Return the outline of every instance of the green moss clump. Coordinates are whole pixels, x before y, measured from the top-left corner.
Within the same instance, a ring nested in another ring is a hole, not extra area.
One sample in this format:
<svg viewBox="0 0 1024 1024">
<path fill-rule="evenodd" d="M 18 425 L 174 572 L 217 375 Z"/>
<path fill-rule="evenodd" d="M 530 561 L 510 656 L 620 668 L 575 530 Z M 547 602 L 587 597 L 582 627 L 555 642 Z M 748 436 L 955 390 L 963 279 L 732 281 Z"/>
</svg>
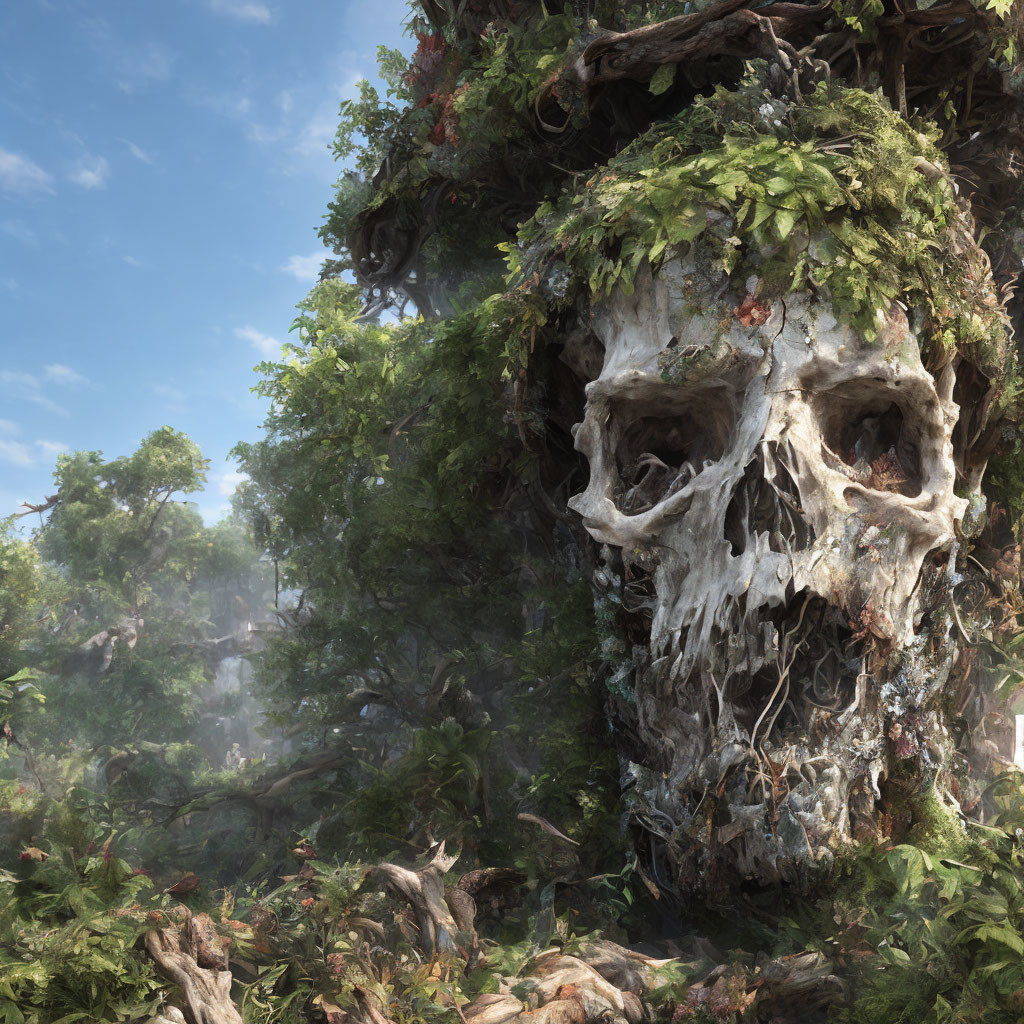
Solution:
<svg viewBox="0 0 1024 1024">
<path fill-rule="evenodd" d="M 911 843 L 933 856 L 942 856 L 962 859 L 973 846 L 964 823 L 957 813 L 937 796 L 933 788 L 929 787 L 926 791 L 912 798 L 910 802 L 913 825 L 908 838 Z"/>
<path fill-rule="evenodd" d="M 506 246 L 510 283 L 528 289 L 541 280 L 555 258 L 571 266 L 578 290 L 600 299 L 617 285 L 630 292 L 635 273 L 646 260 L 655 266 L 678 247 L 699 239 L 718 252 L 722 270 L 741 281 L 755 273 L 769 294 L 816 288 L 830 299 L 836 318 L 850 323 L 869 341 L 877 337 L 895 302 L 922 314 L 925 356 L 940 366 L 954 349 L 965 353 L 990 375 L 1001 376 L 1009 353 L 1005 315 L 984 291 L 978 251 L 964 240 L 964 225 L 931 125 L 910 123 L 895 113 L 881 94 L 821 84 L 798 104 L 773 98 L 754 75 L 735 91 L 722 89 L 641 136 L 619 156 L 553 202 L 544 203 L 521 230 L 516 244 Z"/>
</svg>

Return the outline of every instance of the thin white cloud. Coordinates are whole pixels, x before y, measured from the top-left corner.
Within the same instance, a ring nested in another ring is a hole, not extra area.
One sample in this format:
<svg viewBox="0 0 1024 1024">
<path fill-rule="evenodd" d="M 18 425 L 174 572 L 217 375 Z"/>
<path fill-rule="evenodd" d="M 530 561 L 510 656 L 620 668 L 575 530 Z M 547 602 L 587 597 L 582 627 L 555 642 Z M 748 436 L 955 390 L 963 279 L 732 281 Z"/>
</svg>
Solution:
<svg viewBox="0 0 1024 1024">
<path fill-rule="evenodd" d="M 213 12 L 231 17 L 238 20 L 263 24 L 269 24 L 272 16 L 268 5 L 254 0 L 210 0 L 209 6 Z"/>
<path fill-rule="evenodd" d="M 20 429 L 17 423 L 11 420 L 4 419 L 0 419 L 0 433 L 16 434 L 20 433 Z"/>
<path fill-rule="evenodd" d="M 316 102 L 307 105 L 299 104 L 294 113 L 301 111 L 307 116 L 301 122 L 288 124 L 287 137 L 290 143 L 289 149 L 290 161 L 284 172 L 289 174 L 313 172 L 320 175 L 336 177 L 337 170 L 332 151 L 333 143 L 338 128 L 338 105 L 341 100 L 357 97 L 359 92 L 359 83 L 366 75 L 346 68 L 343 77 L 337 78 L 332 87 L 323 91 L 323 97 Z M 290 117 L 289 122 L 298 120 Z"/>
<path fill-rule="evenodd" d="M 20 442 L 0 439 L 0 460 L 22 468 L 29 467 L 35 464 L 35 454 L 30 446 Z"/>
<path fill-rule="evenodd" d="M 281 271 L 289 274 L 304 283 L 316 281 L 318 277 L 323 262 L 328 255 L 324 250 L 319 253 L 314 253 L 306 256 L 292 255 L 285 264 L 280 267 Z"/>
<path fill-rule="evenodd" d="M 239 328 L 235 328 L 233 332 L 236 337 L 249 343 L 261 354 L 269 358 L 280 356 L 281 343 L 274 338 L 259 331 L 249 325 Z"/>
<path fill-rule="evenodd" d="M 130 255 L 122 255 L 122 260 L 127 264 L 134 267 L 141 267 L 142 263 L 136 258 Z"/>
<path fill-rule="evenodd" d="M 239 484 L 250 479 L 248 474 L 236 471 L 227 471 L 220 475 L 217 481 L 218 487 L 220 494 L 226 497 L 232 496 Z"/>
<path fill-rule="evenodd" d="M 45 367 L 44 378 L 48 381 L 60 384 L 73 385 L 81 385 L 90 383 L 86 377 L 70 367 L 63 364 L 50 364 Z"/>
<path fill-rule="evenodd" d="M 2 370 L 0 373 L 0 381 L 15 387 L 33 388 L 39 388 L 39 383 L 37 378 L 27 372 L 10 370 Z"/>
<path fill-rule="evenodd" d="M 213 91 L 201 86 L 201 88 L 191 88 L 188 92 L 188 97 L 190 101 L 197 105 L 211 110 L 221 116 L 236 120 L 243 120 L 247 118 L 252 108 L 252 98 L 248 93 L 239 90 Z"/>
<path fill-rule="evenodd" d="M 296 154 L 303 158 L 318 157 L 327 157 L 328 151 L 336 133 L 338 120 L 335 102 L 330 107 L 324 106 L 312 115 L 298 133 L 293 149 Z"/>
<path fill-rule="evenodd" d="M 8 221 L 0 222 L 0 231 L 14 239 L 32 245 L 38 245 L 38 237 L 36 233 L 32 228 L 22 221 Z"/>
<path fill-rule="evenodd" d="M 24 196 L 41 193 L 54 193 L 52 176 L 28 157 L 0 148 L 0 191 L 11 196 Z"/>
<path fill-rule="evenodd" d="M 198 101 L 217 110 L 221 113 L 244 121 L 245 137 L 251 144 L 274 148 L 273 163 L 285 175 L 301 174 L 333 179 L 337 177 L 337 167 L 333 157 L 332 146 L 338 124 L 338 107 L 341 100 L 358 96 L 359 83 L 365 75 L 345 68 L 329 86 L 317 89 L 315 94 L 300 83 L 277 91 L 270 103 L 251 103 L 249 108 L 232 101 L 232 96 L 200 96 Z"/>
<path fill-rule="evenodd" d="M 69 175 L 69 180 L 88 190 L 100 188 L 104 188 L 109 178 L 109 164 L 103 156 L 95 157 L 88 156 L 79 160 L 75 168 Z"/>
<path fill-rule="evenodd" d="M 38 378 L 31 374 L 22 371 L 0 370 L 0 383 L 5 386 L 6 398 L 20 399 L 36 404 L 53 414 L 65 417 L 69 416 L 68 411 L 50 398 L 43 392 L 41 383 Z"/>
<path fill-rule="evenodd" d="M 250 122 L 246 127 L 245 131 L 247 140 L 254 143 L 263 144 L 274 142 L 280 140 L 283 136 L 282 130 L 271 128 L 264 124 L 256 122 Z"/>
<path fill-rule="evenodd" d="M 48 394 L 44 385 L 62 387 L 86 385 L 90 384 L 87 378 L 71 368 L 62 364 L 49 364 L 44 370 L 42 377 L 24 371 L 10 370 L 0 370 L 0 383 L 4 386 L 5 398 L 23 400 L 39 406 L 52 414 L 66 418 L 70 415 L 67 409 L 56 401 Z"/>
<path fill-rule="evenodd" d="M 133 157 L 143 163 L 151 166 L 154 162 L 153 157 L 135 143 L 128 139 L 124 138 L 117 138 L 119 142 L 126 146 Z"/>
<path fill-rule="evenodd" d="M 52 456 L 69 450 L 69 446 L 64 443 L 45 440 L 37 440 L 35 443 L 39 450 L 45 455 Z"/>
<path fill-rule="evenodd" d="M 201 501 L 192 502 L 202 517 L 203 521 L 206 526 L 213 526 L 230 516 L 232 510 L 230 504 L 222 502 L 212 503 Z"/>
<path fill-rule="evenodd" d="M 128 40 L 117 33 L 106 18 L 91 14 L 84 14 L 78 22 L 83 35 L 110 73 L 118 88 L 127 94 L 132 94 L 141 86 L 170 79 L 176 55 L 162 43 L 155 41 Z"/>
<path fill-rule="evenodd" d="M 42 459 L 52 460 L 55 455 L 68 450 L 68 445 L 61 443 L 43 440 L 38 440 L 31 444 L 8 440 L 0 439 L 0 461 L 22 468 L 28 468 L 34 466 Z"/>
<path fill-rule="evenodd" d="M 162 44 L 152 42 L 140 45 L 132 44 L 118 40 L 112 44 L 116 47 L 115 66 L 119 76 L 118 87 L 127 94 L 133 93 L 138 85 L 149 82 L 162 82 L 170 79 L 175 56 Z"/>
<path fill-rule="evenodd" d="M 155 396 L 163 401 L 169 409 L 173 409 L 179 412 L 186 404 L 187 396 L 184 391 L 170 385 L 163 384 L 155 386 L 152 390 Z"/>
</svg>

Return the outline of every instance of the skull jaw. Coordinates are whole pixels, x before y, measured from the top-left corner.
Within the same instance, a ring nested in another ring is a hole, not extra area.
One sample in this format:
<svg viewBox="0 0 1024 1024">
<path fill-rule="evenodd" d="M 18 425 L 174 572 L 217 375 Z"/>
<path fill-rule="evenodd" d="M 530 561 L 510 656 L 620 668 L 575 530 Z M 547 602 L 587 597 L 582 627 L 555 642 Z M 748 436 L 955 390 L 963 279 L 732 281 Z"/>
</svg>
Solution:
<svg viewBox="0 0 1024 1024">
<path fill-rule="evenodd" d="M 922 615 L 937 605 L 951 578 L 955 528 L 968 502 L 955 496 L 951 436 L 957 413 L 949 381 L 934 382 L 921 364 L 916 340 L 899 310 L 892 313 L 879 342 L 869 346 L 805 296 L 778 301 L 763 325 L 724 324 L 706 281 L 686 258 L 640 280 L 633 296 L 616 295 L 595 315 L 594 330 L 606 348 L 603 370 L 587 390 L 587 408 L 575 442 L 591 463 L 590 485 L 570 502 L 595 540 L 619 548 L 626 574 L 647 575 L 654 591 L 639 610 L 650 617 L 650 642 L 636 659 L 637 728 L 651 764 L 628 768 L 648 820 L 669 829 L 667 848 L 691 850 L 674 858 L 680 879 L 704 865 L 729 863 L 741 876 L 763 880 L 804 877 L 807 863 L 826 864 L 843 845 L 870 832 L 881 780 L 895 760 L 914 758 L 938 764 L 947 754 L 934 698 L 949 672 L 948 654 L 924 655 L 917 633 Z M 668 374 L 682 339 L 695 354 L 692 373 Z M 932 651 L 949 646 L 933 629 Z M 946 556 L 949 570 L 934 568 Z"/>
<path fill-rule="evenodd" d="M 673 679 L 660 659 L 643 659 L 636 674 L 636 726 L 652 757 L 643 765 L 627 765 L 638 819 L 666 841 L 661 856 L 671 863 L 674 883 L 683 888 L 727 890 L 735 879 L 809 885 L 817 877 L 813 867 L 829 868 L 835 856 L 855 841 L 883 838 L 879 823 L 887 802 L 886 782 L 891 776 L 929 774 L 951 762 L 952 744 L 937 701 L 953 662 L 953 631 L 948 620 L 926 642 L 918 637 L 909 647 L 851 633 L 840 610 L 805 590 L 771 620 L 762 621 L 764 643 L 748 643 L 738 657 L 744 668 L 726 677 L 722 658 L 718 673 L 699 664 L 685 680 Z M 846 656 L 845 663 L 819 664 L 838 635 L 847 638 L 834 648 Z M 778 642 L 787 630 L 806 644 Z M 816 667 L 821 675 L 820 696 L 810 681 Z M 805 612 L 802 638 L 796 625 Z"/>
</svg>

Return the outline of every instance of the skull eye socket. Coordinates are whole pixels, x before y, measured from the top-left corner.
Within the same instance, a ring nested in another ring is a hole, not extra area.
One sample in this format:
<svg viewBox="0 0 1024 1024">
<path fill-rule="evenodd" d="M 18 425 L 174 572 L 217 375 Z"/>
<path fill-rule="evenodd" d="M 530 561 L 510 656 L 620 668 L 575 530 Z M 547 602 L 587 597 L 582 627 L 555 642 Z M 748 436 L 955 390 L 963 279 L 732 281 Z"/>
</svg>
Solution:
<svg viewBox="0 0 1024 1024">
<path fill-rule="evenodd" d="M 835 389 L 815 400 L 816 412 L 821 431 L 824 460 L 832 467 L 866 488 L 914 498 L 922 491 L 921 435 L 889 389 L 873 393 L 860 385 L 844 389 Z"/>
<path fill-rule="evenodd" d="M 717 461 L 724 453 L 731 428 L 725 413 L 730 407 L 727 397 L 716 403 L 711 396 L 698 400 L 690 397 L 667 403 L 668 408 L 656 415 L 635 416 L 627 403 L 611 412 L 620 423 L 624 423 L 615 452 L 619 483 L 614 499 L 619 510 L 628 516 L 641 514 L 684 487 L 702 471 L 706 463 Z M 650 403 L 644 403 L 645 411 L 650 408 Z"/>
</svg>

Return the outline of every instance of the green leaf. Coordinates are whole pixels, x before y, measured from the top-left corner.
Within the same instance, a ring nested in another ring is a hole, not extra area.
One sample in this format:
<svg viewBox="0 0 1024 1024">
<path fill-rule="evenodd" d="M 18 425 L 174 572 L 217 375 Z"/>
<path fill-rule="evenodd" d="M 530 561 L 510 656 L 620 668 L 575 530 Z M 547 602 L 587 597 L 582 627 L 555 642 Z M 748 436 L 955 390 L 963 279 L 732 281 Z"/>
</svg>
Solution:
<svg viewBox="0 0 1024 1024">
<path fill-rule="evenodd" d="M 5 1024 L 21 1024 L 24 1020 L 24 1016 L 18 1007 L 16 1003 L 5 999 L 2 1006 Z"/>
<path fill-rule="evenodd" d="M 744 169 L 736 167 L 728 167 L 715 173 L 709 180 L 709 184 L 721 186 L 722 185 L 742 185 L 748 182 L 749 177 Z"/>
<path fill-rule="evenodd" d="M 774 223 L 780 239 L 785 240 L 791 232 L 797 221 L 800 215 L 799 211 L 784 208 L 776 211 L 774 217 Z"/>
<path fill-rule="evenodd" d="M 741 208 L 736 218 L 744 231 L 753 231 L 760 227 L 773 213 L 773 208 L 763 201 L 759 202 L 754 198 L 750 198 Z"/>
<path fill-rule="evenodd" d="M 39 673 L 27 667 L 23 667 L 14 674 L 0 681 L 3 683 L 14 683 L 29 680 L 34 680 L 39 678 Z"/>
<path fill-rule="evenodd" d="M 910 955 L 900 947 L 885 947 L 880 950 L 882 956 L 890 962 L 896 964 L 905 964 L 910 962 Z"/>
<path fill-rule="evenodd" d="M 770 193 L 777 196 L 791 192 L 795 181 L 791 178 L 777 175 L 768 180 L 764 185 Z"/>
<path fill-rule="evenodd" d="M 702 210 L 693 210 L 691 207 L 692 213 L 682 213 L 678 216 L 670 218 L 666 223 L 665 227 L 668 235 L 668 239 L 671 244 L 676 244 L 683 241 L 690 241 L 699 236 L 706 229 L 706 213 Z"/>
<path fill-rule="evenodd" d="M 968 915 L 971 919 L 985 923 L 989 921 L 999 921 L 1005 919 L 1008 913 L 1008 906 L 1006 898 L 1000 892 L 990 891 L 973 893 L 966 909 Z"/>
<path fill-rule="evenodd" d="M 652 94 L 657 96 L 663 94 L 672 86 L 676 73 L 676 64 L 666 64 L 658 67 L 649 82 L 649 89 Z M 992 0 L 993 4 L 998 0 Z"/>
<path fill-rule="evenodd" d="M 983 941 L 990 940 L 999 942 L 1009 947 L 1019 954 L 1024 954 L 1024 940 L 1017 931 L 1007 925 L 1001 924 L 982 924 L 976 930 L 975 937 Z"/>
<path fill-rule="evenodd" d="M 1011 966 L 1013 962 L 1004 960 L 1000 960 L 982 966 L 976 969 L 982 974 L 992 974 Z"/>
</svg>

